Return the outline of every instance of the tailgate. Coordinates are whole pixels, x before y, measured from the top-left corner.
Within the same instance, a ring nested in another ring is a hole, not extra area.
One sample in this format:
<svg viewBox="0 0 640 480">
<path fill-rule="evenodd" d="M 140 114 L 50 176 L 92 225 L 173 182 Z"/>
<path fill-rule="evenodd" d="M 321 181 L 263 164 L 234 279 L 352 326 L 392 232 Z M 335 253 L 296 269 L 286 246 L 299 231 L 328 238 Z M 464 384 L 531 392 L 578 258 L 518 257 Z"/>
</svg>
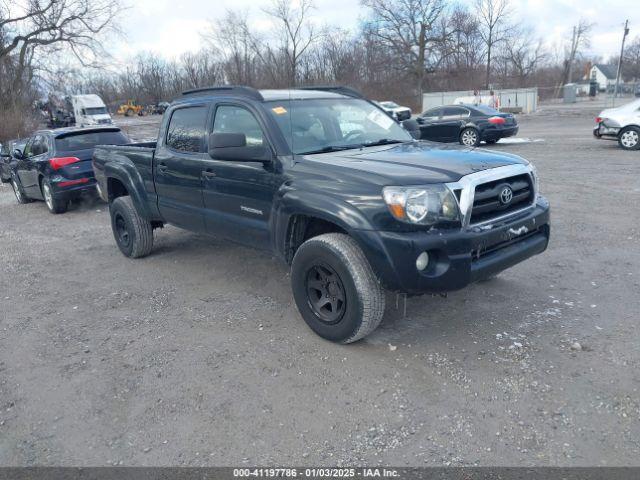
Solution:
<svg viewBox="0 0 640 480">
<path fill-rule="evenodd" d="M 92 162 L 93 149 L 89 149 L 72 152 L 56 154 L 57 157 L 74 157 L 79 159 L 79 161 L 65 165 L 57 169 L 56 173 L 68 179 L 90 178 L 94 178 Z"/>
</svg>

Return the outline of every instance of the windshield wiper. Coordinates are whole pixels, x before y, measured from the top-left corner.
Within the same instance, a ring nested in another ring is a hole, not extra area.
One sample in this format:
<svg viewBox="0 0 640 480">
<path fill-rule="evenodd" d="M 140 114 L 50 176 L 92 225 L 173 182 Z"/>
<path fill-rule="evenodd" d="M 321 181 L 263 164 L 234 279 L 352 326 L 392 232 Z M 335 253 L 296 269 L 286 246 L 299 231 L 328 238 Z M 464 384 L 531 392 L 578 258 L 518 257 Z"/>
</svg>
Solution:
<svg viewBox="0 0 640 480">
<path fill-rule="evenodd" d="M 306 155 L 322 153 L 326 153 L 346 150 L 351 149 L 361 148 L 363 146 L 360 144 L 354 144 L 352 145 L 329 145 L 321 148 L 300 153 L 300 155 Z"/>
<path fill-rule="evenodd" d="M 362 146 L 367 147 L 371 146 L 390 145 L 388 144 L 404 143 L 404 141 L 395 139 L 390 139 L 384 138 L 376 141 L 366 142 L 362 143 Z"/>
</svg>

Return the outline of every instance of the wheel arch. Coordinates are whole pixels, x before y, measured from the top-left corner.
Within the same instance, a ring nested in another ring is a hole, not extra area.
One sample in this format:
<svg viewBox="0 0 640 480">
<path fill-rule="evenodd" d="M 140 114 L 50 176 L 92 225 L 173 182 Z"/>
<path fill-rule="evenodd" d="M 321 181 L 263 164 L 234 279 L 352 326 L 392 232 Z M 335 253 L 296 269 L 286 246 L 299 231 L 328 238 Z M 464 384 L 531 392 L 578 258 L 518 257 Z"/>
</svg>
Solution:
<svg viewBox="0 0 640 480">
<path fill-rule="evenodd" d="M 297 248 L 301 244 L 300 239 L 307 235 L 307 240 L 313 232 L 323 233 L 336 232 L 346 233 L 352 237 L 354 232 L 360 229 L 372 229 L 369 221 L 358 209 L 339 197 L 324 195 L 318 192 L 297 189 L 286 191 L 274 205 L 271 217 L 272 242 L 278 255 L 290 264 Z"/>
<path fill-rule="evenodd" d="M 105 175 L 107 187 L 106 197 L 110 202 L 121 196 L 130 196 L 134 206 L 144 219 L 152 220 L 152 216 L 147 205 L 148 198 L 143 181 L 134 165 L 125 164 L 110 162 L 105 165 Z"/>
</svg>

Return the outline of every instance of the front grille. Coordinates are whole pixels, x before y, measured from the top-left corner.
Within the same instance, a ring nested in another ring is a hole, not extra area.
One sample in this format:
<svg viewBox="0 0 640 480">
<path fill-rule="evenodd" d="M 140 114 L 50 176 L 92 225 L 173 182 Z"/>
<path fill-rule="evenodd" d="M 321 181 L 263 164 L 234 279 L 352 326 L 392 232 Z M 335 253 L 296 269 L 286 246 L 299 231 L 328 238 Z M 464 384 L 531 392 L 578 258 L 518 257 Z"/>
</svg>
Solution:
<svg viewBox="0 0 640 480">
<path fill-rule="evenodd" d="M 530 175 L 525 174 L 500 179 L 485 183 L 479 184 L 475 188 L 474 200 L 470 220 L 470 224 L 475 224 L 485 222 L 497 217 L 500 217 L 522 209 L 531 204 L 534 199 L 534 194 L 532 182 Z M 506 203 L 501 200 L 501 194 L 508 186 L 512 192 L 512 198 L 510 202 Z"/>
</svg>

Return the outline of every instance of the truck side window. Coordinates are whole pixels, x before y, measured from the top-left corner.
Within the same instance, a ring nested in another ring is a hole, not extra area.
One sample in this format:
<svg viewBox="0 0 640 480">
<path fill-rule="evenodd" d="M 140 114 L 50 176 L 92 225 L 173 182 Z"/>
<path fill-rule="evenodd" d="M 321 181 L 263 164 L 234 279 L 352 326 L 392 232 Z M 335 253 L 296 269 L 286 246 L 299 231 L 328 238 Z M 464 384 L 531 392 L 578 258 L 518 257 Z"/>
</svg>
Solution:
<svg viewBox="0 0 640 480">
<path fill-rule="evenodd" d="M 238 106 L 224 105 L 217 108 L 212 133 L 245 133 L 247 146 L 263 146 L 264 138 L 262 130 L 258 122 L 251 112 L 244 108 Z"/>
<path fill-rule="evenodd" d="M 183 152 L 200 153 L 204 152 L 203 141 L 205 132 L 208 107 L 204 106 L 189 107 L 177 109 L 172 114 L 169 125 L 167 129 L 166 144 L 169 148 Z"/>
</svg>

